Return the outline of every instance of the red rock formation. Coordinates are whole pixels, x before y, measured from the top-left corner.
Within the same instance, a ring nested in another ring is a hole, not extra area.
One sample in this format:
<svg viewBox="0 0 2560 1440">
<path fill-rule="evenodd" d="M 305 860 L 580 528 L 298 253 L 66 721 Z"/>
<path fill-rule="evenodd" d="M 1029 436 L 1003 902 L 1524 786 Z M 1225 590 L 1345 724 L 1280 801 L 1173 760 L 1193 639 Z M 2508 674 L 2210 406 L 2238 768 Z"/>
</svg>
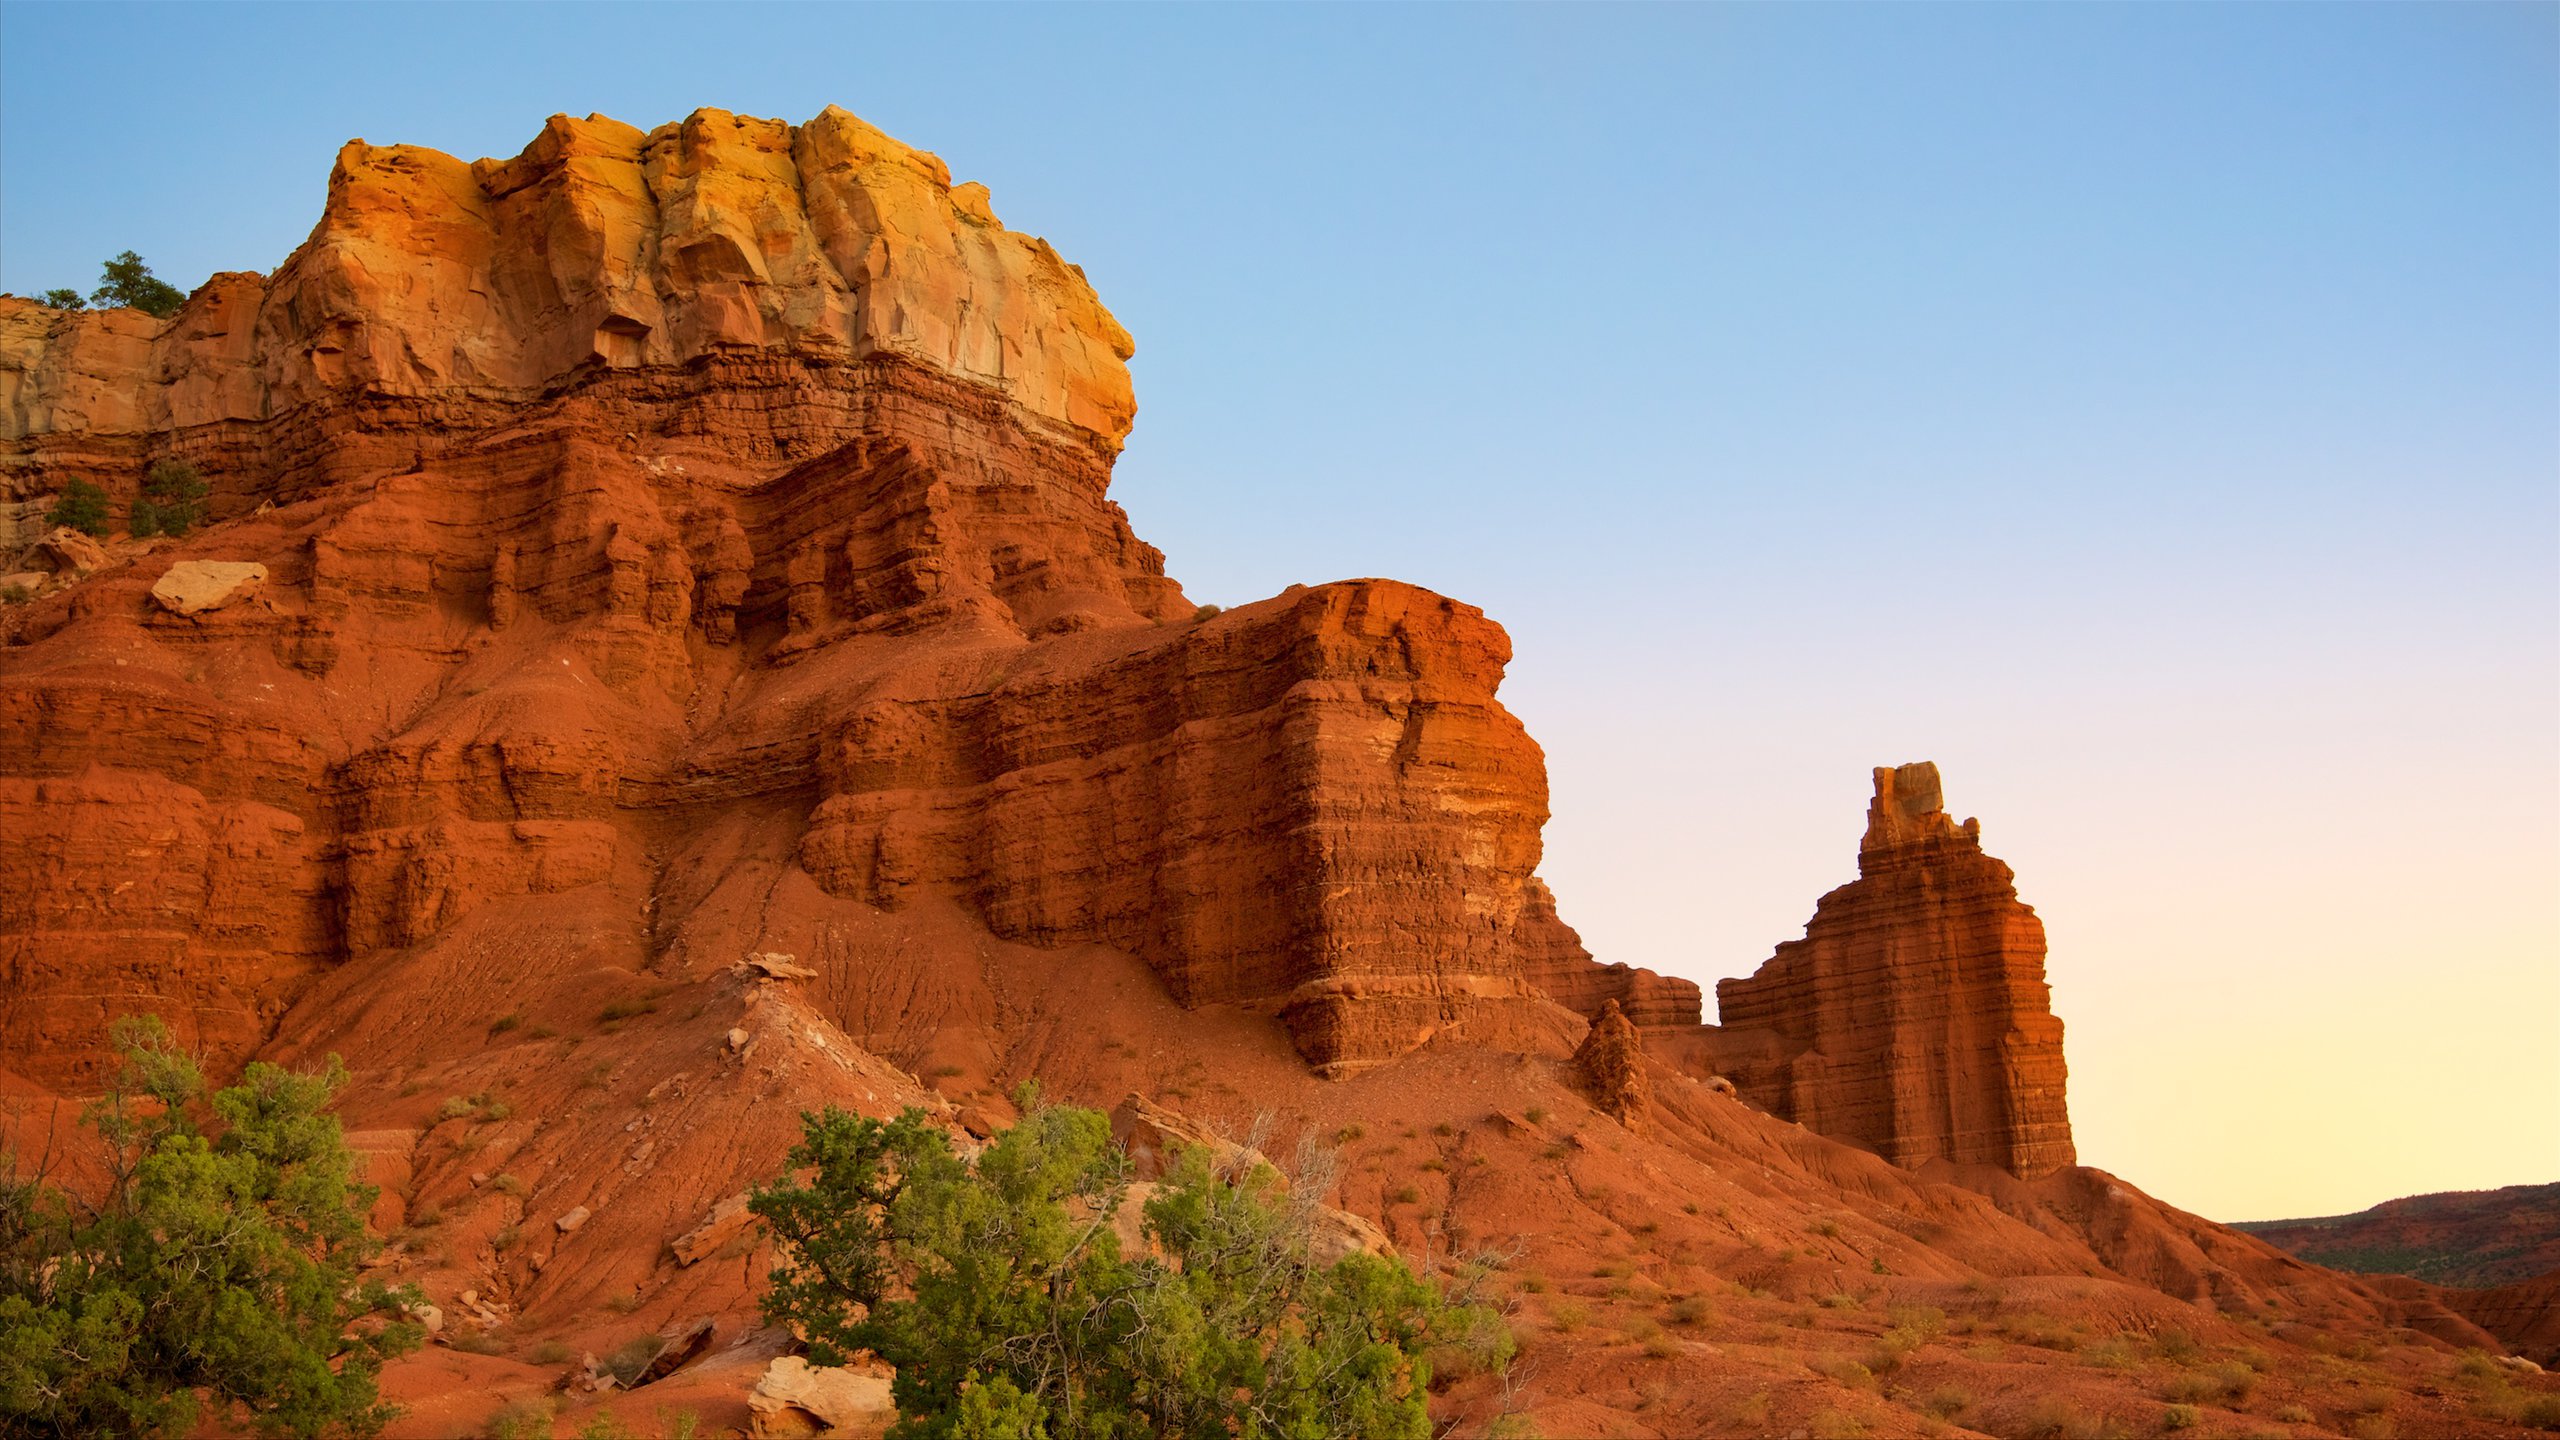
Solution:
<svg viewBox="0 0 2560 1440">
<path fill-rule="evenodd" d="M 2060 1391 L 2120 1429 L 2157 1425 L 2153 1378 L 2052 1362 L 2035 1344 L 1927 1348 L 1885 1387 L 1864 1366 L 1905 1304 L 2128 1341 L 2159 1332 L 2277 1352 L 2252 1413 L 2317 1402 L 2343 1428 L 2305 1341 L 2376 1334 L 2405 1434 L 2463 1433 L 2468 1417 L 2397 1323 L 2454 1346 L 2493 1342 L 2442 1303 L 2394 1299 L 2075 1168 L 2027 1181 L 1986 1166 L 1904 1168 L 1749 1107 L 1663 1062 L 1724 1056 L 1763 1100 L 1912 1160 L 1943 1154 L 2035 1167 L 2069 1155 L 2032 922 L 1998 867 L 1927 805 L 1881 805 L 1868 869 L 1764 975 L 1764 1026 L 1703 1029 L 1687 983 L 1591 961 L 1533 874 L 1545 808 L 1542 756 L 1494 699 L 1509 646 L 1478 611 L 1387 580 L 1316 586 L 1201 620 L 1106 495 L 1129 410 L 1123 336 L 1070 265 L 996 224 L 982 192 L 836 111 L 798 128 L 707 113 L 645 136 L 607 121 L 555 121 L 521 158 L 469 165 L 421 150 L 349 146 L 318 229 L 274 277 L 217 276 L 172 321 L 0 302 L 0 551 L 72 477 L 128 498 L 153 459 L 186 457 L 213 481 L 212 523 L 181 542 L 113 542 L 91 567 L 47 565 L 0 625 L 0 1145 L 83 1183 L 77 1119 L 111 1015 L 156 1010 L 221 1070 L 249 1053 L 299 1067 L 340 1052 L 356 1076 L 339 1105 L 388 1227 L 414 1226 L 381 1273 L 426 1287 L 451 1342 L 393 1367 L 406 1435 L 483 1434 L 500 1404 L 540 1396 L 632 1430 L 698 1407 L 708 1428 L 740 1430 L 781 1338 L 713 1349 L 634 1396 L 570 1389 L 541 1353 L 750 1326 L 774 1255 L 738 1202 L 782 1166 L 802 1109 L 926 1110 L 983 1134 L 1024 1079 L 1085 1105 L 1144 1095 L 1159 1134 L 1273 1121 L 1274 1155 L 1342 1153 L 1314 1213 L 1319 1245 L 1443 1257 L 1496 1246 L 1557 1277 L 1641 1273 L 1628 1285 L 1519 1286 L 1526 1364 L 1434 1385 L 1434 1423 L 1490 1432 L 1513 1410 L 1551 1434 L 1914 1431 L 1909 1396 L 1955 1390 L 1967 1430 L 2027 1434 Z M 190 561 L 264 566 L 257 594 L 211 609 L 154 602 L 154 585 Z M 1710 1296 L 1723 1317 L 1712 1345 L 1666 1333 Z M 1854 1292 L 1874 1303 L 1806 1327 L 1815 1300 Z M 1592 1125 L 1587 1096 L 1641 1130 Z M 1648 1336 L 1639 1387 L 1622 1336 Z"/>
<path fill-rule="evenodd" d="M 1305 589 L 1201 623 L 1105 491 L 1130 416 L 1126 335 L 1046 243 L 1008 231 L 935 161 L 833 109 L 799 128 L 707 111 L 656 132 L 559 118 L 516 160 L 468 164 L 413 147 L 346 147 L 319 227 L 274 277 L 217 276 L 170 322 L 0 300 L 0 491 L 33 506 L 77 477 L 129 497 L 147 461 L 181 455 L 212 479 L 214 524 L 172 551 L 120 547 L 121 567 L 10 612 L 15 645 L 0 664 L 0 804 L 26 810 L 0 923 L 0 1026 L 25 1074 L 67 1080 L 92 1062 L 111 1014 L 152 1007 L 236 1058 L 318 970 L 428 944 L 474 911 L 512 898 L 582 896 L 671 935 L 653 877 L 752 814 L 792 816 L 795 858 L 823 893 L 884 909 L 955 900 L 996 936 L 1056 947 L 1099 942 L 1148 961 L 1179 1001 L 1277 1014 L 1312 1064 L 1342 1074 L 1448 1033 L 1558 1030 L 1524 969 L 1555 921 L 1532 877 L 1545 810 L 1542 757 L 1495 698 L 1509 642 L 1478 610 L 1386 580 Z M 264 566 L 256 602 L 188 612 L 143 601 L 174 564 Z"/>
<path fill-rule="evenodd" d="M 1822 1133 L 1858 1140 L 1906 1167 L 1941 1158 L 2034 1176 L 2074 1163 L 2065 1099 L 2061 1024 L 2050 1012 L 2041 922 L 2017 897 L 2010 868 L 1981 851 L 1978 821 L 1956 822 L 1942 810 L 1937 769 L 1926 762 L 1875 771 L 1876 791 L 1859 855 L 1860 879 L 1823 897 L 1802 941 L 1787 942 L 1754 976 L 1718 983 L 1720 1027 L 1708 1049 L 1746 1098 Z"/>
<path fill-rule="evenodd" d="M 1643 1049 L 1637 1027 L 1627 1019 L 1615 1000 L 1610 1000 L 1573 1057 L 1583 1088 L 1595 1107 L 1631 1129 L 1643 1129 L 1652 1104 L 1652 1086 L 1644 1066 Z"/>
</svg>

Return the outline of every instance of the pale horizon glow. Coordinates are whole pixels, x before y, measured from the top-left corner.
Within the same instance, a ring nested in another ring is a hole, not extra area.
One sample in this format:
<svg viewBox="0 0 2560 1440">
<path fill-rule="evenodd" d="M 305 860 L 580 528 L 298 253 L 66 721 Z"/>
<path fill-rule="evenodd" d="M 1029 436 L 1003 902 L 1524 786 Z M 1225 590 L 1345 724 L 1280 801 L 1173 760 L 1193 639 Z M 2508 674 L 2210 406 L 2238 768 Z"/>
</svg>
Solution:
<svg viewBox="0 0 2560 1440">
<path fill-rule="evenodd" d="M 2543 5 L 1416 7 L 100 7 L 0 4 L 0 288 L 93 287 L 102 257 L 132 247 L 174 284 L 278 264 L 316 221 L 332 154 L 349 137 L 512 156 L 553 112 L 600 112 L 648 128 L 707 105 L 801 122 L 835 102 L 991 186 L 996 214 L 1080 264 L 1137 341 L 1138 424 L 1112 492 L 1196 599 L 1235 605 L 1301 582 L 1389 574 L 1483 606 L 1515 640 L 1504 698 L 1547 752 L 1553 803 L 1544 873 L 1595 955 L 1712 982 L 1752 971 L 1853 870 L 1871 766 L 1929 758 L 2047 924 L 2081 1160 L 2223 1221 L 2342 1213 L 2410 1193 L 2560 1180 L 2560 9 Z"/>
</svg>

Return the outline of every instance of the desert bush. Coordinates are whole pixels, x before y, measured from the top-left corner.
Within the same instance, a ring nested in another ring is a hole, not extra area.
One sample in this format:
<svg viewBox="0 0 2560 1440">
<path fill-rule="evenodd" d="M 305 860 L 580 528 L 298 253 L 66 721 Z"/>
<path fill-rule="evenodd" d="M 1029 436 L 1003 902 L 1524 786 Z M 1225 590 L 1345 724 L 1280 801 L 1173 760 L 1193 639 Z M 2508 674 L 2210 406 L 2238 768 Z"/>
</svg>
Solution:
<svg viewBox="0 0 2560 1440">
<path fill-rule="evenodd" d="M 2201 1418 L 2201 1413 L 2196 1406 L 2188 1404 L 2169 1405 L 2164 1411 L 2161 1420 L 2161 1429 L 2172 1432 L 2188 1429 L 2198 1424 Z"/>
<path fill-rule="evenodd" d="M 86 298 L 77 290 L 69 288 L 53 288 L 41 292 L 35 297 L 40 303 L 55 309 L 75 311 L 87 308 Z"/>
<path fill-rule="evenodd" d="M 2125 1434 L 2124 1428 L 2102 1416 L 2091 1415 L 2062 1397 L 2049 1395 L 2039 1399 L 2024 1412 L 2013 1425 L 2000 1427 L 2000 1433 L 2022 1440 L 2115 1440 Z"/>
<path fill-rule="evenodd" d="M 2273 1418 L 2280 1422 L 2290 1424 L 2315 1424 L 2316 1416 L 2308 1407 L 2298 1404 L 2288 1404 L 2278 1408 L 2274 1413 Z"/>
<path fill-rule="evenodd" d="M 1971 1392 L 1961 1386 L 1949 1385 L 1934 1389 L 1921 1403 L 1921 1408 L 1931 1415 L 1944 1420 L 1952 1420 L 1973 1407 L 1975 1401 Z"/>
<path fill-rule="evenodd" d="M 537 1365 L 549 1365 L 565 1363 L 571 1358 L 572 1352 L 564 1342 L 553 1340 L 543 1342 L 535 1347 L 528 1355 L 529 1363 Z"/>
<path fill-rule="evenodd" d="M 551 1433 L 556 1404 L 546 1396 L 512 1401 L 492 1414 L 486 1423 L 484 1433 L 488 1440 L 547 1440 Z"/>
<path fill-rule="evenodd" d="M 105 491 L 93 482 L 76 478 L 67 482 L 61 496 L 47 514 L 48 525 L 67 527 L 97 538 L 105 538 L 109 532 L 108 498 Z"/>
<path fill-rule="evenodd" d="M 172 1436 L 199 1428 L 199 1405 L 210 1404 L 217 1429 L 239 1417 L 264 1434 L 372 1434 L 398 1412 L 379 1401 L 376 1380 L 383 1360 L 416 1345 L 420 1331 L 396 1318 L 417 1293 L 357 1278 L 376 1247 L 363 1228 L 376 1191 L 353 1182 L 354 1160 L 326 1106 L 347 1076 L 334 1055 L 317 1075 L 253 1062 L 235 1085 L 207 1094 L 201 1074 L 155 1018 L 121 1020 L 113 1030 L 123 1061 L 106 1094 L 83 1118 L 107 1141 L 104 1196 L 83 1205 L 3 1162 L 0 1183 L 0 1434 Z"/>
<path fill-rule="evenodd" d="M 1810 1418 L 1808 1434 L 1812 1440 L 1861 1440 L 1869 1433 L 1866 1424 L 1855 1416 L 1836 1410 L 1824 1409 Z"/>
<path fill-rule="evenodd" d="M 2235 1361 L 2219 1363 L 2210 1367 L 2186 1371 L 2173 1376 L 2166 1382 L 2164 1399 L 2180 1402 L 2231 1402 L 2245 1399 L 2257 1384 L 2257 1374 L 2245 1365 Z"/>
<path fill-rule="evenodd" d="M 626 1387 L 639 1376 L 664 1348 L 665 1340 L 653 1334 L 634 1337 L 613 1348 L 600 1363 Z"/>
<path fill-rule="evenodd" d="M 2533 1428 L 2548 1431 L 2560 1431 L 2560 1394 L 2543 1393 L 2530 1396 L 2522 1401 L 2516 1412 L 2517 1423 Z"/>
<path fill-rule="evenodd" d="M 1704 1295 L 1687 1295 L 1674 1300 L 1668 1308 L 1667 1316 L 1673 1324 L 1684 1326 L 1700 1326 L 1714 1320 L 1716 1313 L 1713 1303 Z"/>
<path fill-rule="evenodd" d="M 183 538 L 201 519 L 209 488 L 193 464 L 180 460 L 162 460 L 151 468 L 129 510 L 128 529 L 134 537 L 146 537 L 156 533 Z"/>
<path fill-rule="evenodd" d="M 1866 1388 L 1875 1385 L 1875 1374 L 1867 1365 L 1844 1356 L 1824 1356 L 1808 1362 L 1810 1368 L 1839 1384 L 1853 1388 Z"/>
<path fill-rule="evenodd" d="M 808 1116 L 784 1178 L 754 1191 L 750 1208 L 772 1228 L 782 1253 L 763 1310 L 806 1337 L 813 1362 L 832 1365 L 863 1349 L 894 1365 L 900 1436 L 961 1434 L 1079 1440 L 1138 1435 L 1270 1433 L 1309 1437 L 1425 1437 L 1432 1348 L 1464 1345 L 1495 1370 L 1507 1366 L 1513 1339 L 1488 1308 L 1451 1301 L 1396 1260 L 1360 1253 L 1320 1266 L 1309 1255 L 1319 1182 L 1287 1187 L 1268 1166 L 1222 1170 L 1204 1149 L 1182 1151 L 1141 1212 L 1149 1252 L 1124 1257 L 1112 1221 L 1128 1192 L 1128 1167 L 1099 1112 L 1043 1106 L 1028 1088 L 1017 1096 L 1024 1118 L 966 1158 L 920 1109 L 884 1123 L 831 1110 Z"/>
<path fill-rule="evenodd" d="M 2133 1343 L 2120 1336 L 2106 1339 L 2079 1352 L 2083 1363 L 2101 1368 L 2123 1370 L 2138 1368 L 2143 1363 L 2144 1355 Z"/>
</svg>

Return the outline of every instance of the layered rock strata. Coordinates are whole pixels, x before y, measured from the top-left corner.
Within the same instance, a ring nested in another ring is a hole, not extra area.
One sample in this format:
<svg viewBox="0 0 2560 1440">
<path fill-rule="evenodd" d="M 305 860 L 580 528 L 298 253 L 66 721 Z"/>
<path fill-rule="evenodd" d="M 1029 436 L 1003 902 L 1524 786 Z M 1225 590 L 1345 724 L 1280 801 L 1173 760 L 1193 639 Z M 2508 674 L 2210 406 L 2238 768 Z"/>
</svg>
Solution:
<svg viewBox="0 0 2560 1440">
<path fill-rule="evenodd" d="M 1711 1051 L 1745 1097 L 1827 1135 L 1854 1139 L 1907 1167 L 1937 1159 L 2002 1167 L 2025 1177 L 2075 1163 L 2066 1105 L 2061 1022 L 2051 1014 L 2042 923 L 2018 897 L 2010 868 L 1981 850 L 1978 821 L 1955 822 L 1943 809 L 1937 768 L 1925 762 L 1875 770 L 1875 791 L 1859 853 L 1860 879 L 1823 896 L 1802 940 L 1785 943 L 1754 975 L 1717 984 L 1720 1026 Z"/>
<path fill-rule="evenodd" d="M 706 111 L 656 131 L 559 117 L 516 159 L 467 163 L 414 147 L 346 147 L 320 225 L 274 276 L 218 275 L 169 321 L 0 300 L 0 495 L 23 517 L 76 478 L 103 485 L 120 513 L 151 462 L 185 458 L 212 482 L 211 523 L 181 544 L 117 542 L 97 572 L 0 618 L 0 805 L 14 842 L 0 852 L 0 1025 L 15 1069 L 48 1082 L 84 1076 L 111 1015 L 152 1008 L 218 1059 L 246 1054 L 313 975 L 428 945 L 487 909 L 532 901 L 686 965 L 680 897 L 663 885 L 769 832 L 816 894 L 885 911 L 956 904 L 993 936 L 1058 948 L 1099 943 L 1145 959 L 1181 1003 L 1274 1014 L 1312 1065 L 1345 1074 L 1445 1034 L 1561 1030 L 1532 971 L 1574 946 L 1533 875 L 1546 808 L 1542 756 L 1496 699 L 1509 642 L 1478 610 L 1389 580 L 1317 586 L 1201 620 L 1106 492 L 1131 416 L 1127 335 L 1046 242 L 1011 232 L 938 162 L 833 109 L 800 127 Z M 253 604 L 171 605 L 186 575 L 264 575 Z"/>
</svg>

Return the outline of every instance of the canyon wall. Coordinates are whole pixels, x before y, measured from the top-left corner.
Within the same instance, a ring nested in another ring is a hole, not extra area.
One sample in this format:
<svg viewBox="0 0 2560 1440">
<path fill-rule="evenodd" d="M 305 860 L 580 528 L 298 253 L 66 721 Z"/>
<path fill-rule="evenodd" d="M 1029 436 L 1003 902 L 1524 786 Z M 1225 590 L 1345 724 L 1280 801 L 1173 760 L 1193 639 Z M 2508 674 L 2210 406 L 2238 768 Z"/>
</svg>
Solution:
<svg viewBox="0 0 2560 1440">
<path fill-rule="evenodd" d="M 802 127 L 705 111 L 656 131 L 556 117 L 518 158 L 468 163 L 415 147 L 346 146 L 319 226 L 273 276 L 219 275 L 169 321 L 0 300 L 0 508 L 16 529 L 75 478 L 101 484 L 121 515 L 151 462 L 186 460 L 211 481 L 211 524 L 182 541 L 115 539 L 96 574 L 58 574 L 0 620 L 0 806 L 13 840 L 0 854 L 0 1031 L 21 1074 L 63 1084 L 93 1076 L 112 1015 L 152 1008 L 219 1059 L 249 1054 L 315 975 L 429 946 L 479 910 L 529 900 L 630 935 L 652 962 L 686 963 L 664 874 L 715 865 L 745 826 L 780 823 L 813 893 L 882 910 L 955 903 L 993 936 L 1061 949 L 1099 943 L 1146 961 L 1180 1002 L 1276 1016 L 1311 1065 L 1343 1075 L 1446 1034 L 1574 1036 L 1530 978 L 1561 926 L 1534 875 L 1546 807 L 1542 755 L 1496 699 L 1509 640 L 1476 609 L 1388 580 L 1316 586 L 1212 616 L 1191 606 L 1106 492 L 1131 417 L 1127 335 L 1047 243 L 1002 228 L 980 187 L 952 184 L 943 165 L 833 108 Z M 151 600 L 153 582 L 190 559 L 263 565 L 265 588 L 237 604 L 183 615 Z"/>
</svg>

